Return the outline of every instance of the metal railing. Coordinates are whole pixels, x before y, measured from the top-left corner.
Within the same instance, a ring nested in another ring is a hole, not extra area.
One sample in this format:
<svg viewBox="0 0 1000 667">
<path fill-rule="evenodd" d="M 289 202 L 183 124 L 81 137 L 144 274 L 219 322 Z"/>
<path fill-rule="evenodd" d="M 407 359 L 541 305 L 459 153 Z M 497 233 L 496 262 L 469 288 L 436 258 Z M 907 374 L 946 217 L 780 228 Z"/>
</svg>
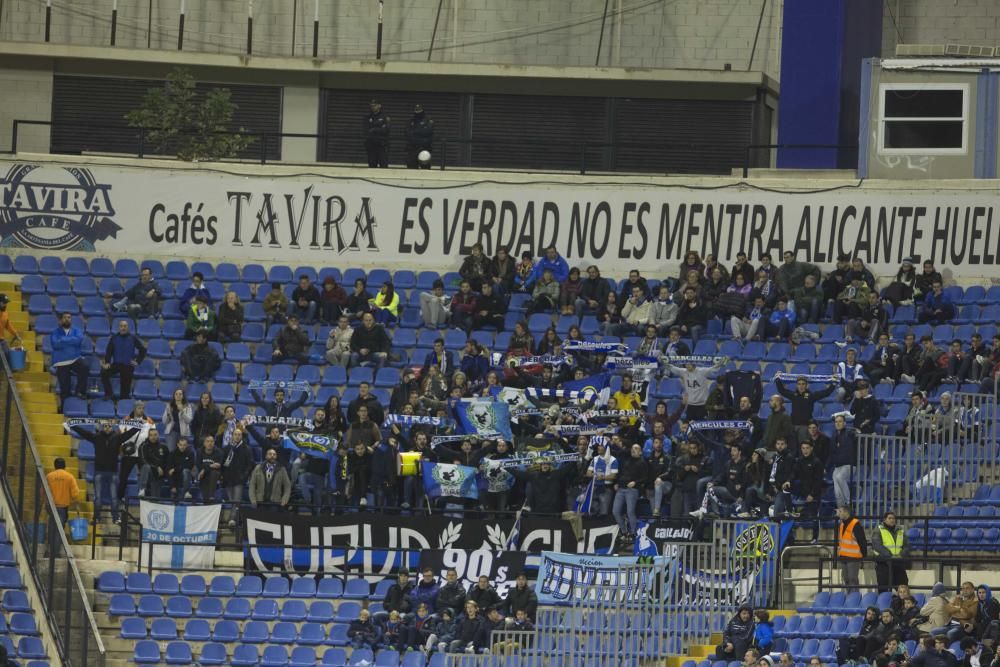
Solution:
<svg viewBox="0 0 1000 667">
<path fill-rule="evenodd" d="M 997 440 L 996 397 L 986 394 L 955 392 L 951 398 L 953 410 L 942 413 L 923 413 L 911 412 L 904 424 L 904 430 L 896 435 L 858 435 L 857 466 L 854 471 L 855 491 L 855 508 L 858 514 L 877 516 L 891 510 L 902 515 L 922 515 L 931 513 L 936 506 L 956 501 L 968 493 L 969 488 L 983 480 L 992 480 L 997 472 Z"/>
<path fill-rule="evenodd" d="M 15 381 L 5 354 L 1 353 L 2 373 L 0 377 L 0 404 L 2 408 L 2 438 L 0 442 L 0 459 L 3 473 L 0 477 L 0 485 L 12 510 L 9 527 L 15 530 L 26 553 L 27 564 L 44 609 L 38 610 L 51 630 L 61 662 L 73 666 L 105 666 L 106 650 L 90 605 L 88 592 L 82 581 L 60 517 L 46 480 L 46 474 L 28 424 L 27 413 L 17 394 Z"/>
<path fill-rule="evenodd" d="M 835 145 L 751 144 L 684 142 L 656 144 L 624 141 L 604 142 L 581 139 L 573 141 L 542 141 L 526 138 L 509 140 L 445 137 L 433 141 L 431 166 L 441 170 L 470 168 L 496 171 L 577 172 L 582 175 L 593 173 L 728 174 L 731 169 L 742 167 L 743 179 L 748 177 L 756 152 L 778 148 L 831 149 L 852 147 Z M 147 142 L 147 129 L 118 125 L 79 123 L 66 124 L 40 120 L 14 119 L 9 153 L 17 154 L 22 133 L 25 127 L 49 127 L 52 134 L 69 133 L 75 146 L 80 136 L 90 137 L 94 147 L 70 151 L 76 153 L 86 150 L 102 153 L 121 153 L 139 158 L 174 157 L 158 154 Z M 315 140 L 316 163 L 364 165 L 354 149 L 338 156 L 334 138 L 327 134 L 237 131 L 220 131 L 215 134 L 248 137 L 255 141 L 234 159 L 245 161 L 252 160 L 262 165 L 282 161 L 281 152 L 283 139 Z M 716 154 L 717 169 L 696 168 L 695 164 L 707 153 Z M 532 154 L 540 161 L 535 167 L 530 164 Z M 59 142 L 50 138 L 48 151 Z M 361 138 L 351 138 L 359 147 Z M 394 149 L 390 159 L 399 159 Z M 619 168 L 623 162 L 629 168 Z"/>
</svg>

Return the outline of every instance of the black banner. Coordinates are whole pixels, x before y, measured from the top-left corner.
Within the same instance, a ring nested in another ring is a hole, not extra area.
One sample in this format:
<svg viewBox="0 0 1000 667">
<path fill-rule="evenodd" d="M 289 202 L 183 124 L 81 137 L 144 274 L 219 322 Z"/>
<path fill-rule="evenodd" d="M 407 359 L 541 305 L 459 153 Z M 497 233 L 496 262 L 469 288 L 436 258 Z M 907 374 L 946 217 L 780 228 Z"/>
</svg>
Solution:
<svg viewBox="0 0 1000 667">
<path fill-rule="evenodd" d="M 538 554 L 542 551 L 599 554 L 609 553 L 618 534 L 617 526 L 611 518 L 583 518 L 578 524 L 579 536 L 574 530 L 573 522 L 569 520 L 523 516 L 516 528 L 514 519 L 495 520 L 451 518 L 442 516 L 409 516 L 357 513 L 314 517 L 252 510 L 245 512 L 246 558 L 248 569 L 272 576 L 293 571 L 299 576 L 334 574 L 361 571 L 374 582 L 402 567 L 412 570 L 419 568 L 421 552 L 425 550 L 458 550 L 520 551 L 526 554 L 525 568 L 533 569 L 538 567 Z"/>
<path fill-rule="evenodd" d="M 658 517 L 650 520 L 640 520 L 637 525 L 637 538 L 634 545 L 634 554 L 639 555 L 666 555 L 668 551 L 668 545 L 677 543 L 696 542 L 700 536 L 697 527 L 697 522 L 690 518 L 678 518 Z"/>
<path fill-rule="evenodd" d="M 526 569 L 527 554 L 522 551 L 497 551 L 482 549 L 472 551 L 457 549 L 430 549 L 420 552 L 419 569 L 420 573 L 427 567 L 431 568 L 439 579 L 443 580 L 448 569 L 455 569 L 459 580 L 467 590 L 478 583 L 478 578 L 484 575 L 488 577 L 492 586 L 496 589 L 501 598 L 505 597 L 509 589 L 513 587 L 518 573 Z"/>
</svg>

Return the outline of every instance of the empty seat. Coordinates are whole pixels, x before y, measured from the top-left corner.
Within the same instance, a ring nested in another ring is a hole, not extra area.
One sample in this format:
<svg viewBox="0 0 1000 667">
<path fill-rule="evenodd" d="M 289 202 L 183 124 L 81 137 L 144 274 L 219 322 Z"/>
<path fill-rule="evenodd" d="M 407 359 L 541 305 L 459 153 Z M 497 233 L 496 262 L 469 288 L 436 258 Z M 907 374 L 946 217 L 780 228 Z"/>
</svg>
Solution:
<svg viewBox="0 0 1000 667">
<path fill-rule="evenodd" d="M 219 643 L 206 643 L 202 648 L 199 657 L 199 661 L 201 665 L 222 665 L 227 664 L 228 660 L 227 652 L 225 646 Z"/>
<path fill-rule="evenodd" d="M 250 617 L 251 603 L 249 599 L 236 597 L 227 600 L 223 614 L 223 618 L 234 620 L 245 620 Z"/>
<path fill-rule="evenodd" d="M 139 598 L 137 606 L 137 612 L 139 616 L 148 617 L 155 617 L 164 615 L 164 608 L 162 600 L 158 595 L 144 595 Z"/>
<path fill-rule="evenodd" d="M 120 572 L 107 571 L 100 574 L 97 581 L 97 590 L 101 592 L 112 594 L 125 592 L 126 588 L 125 578 Z"/>
<path fill-rule="evenodd" d="M 147 633 L 145 621 L 143 619 L 135 617 L 131 617 L 122 619 L 119 636 L 123 639 L 130 640 L 143 640 L 147 638 Z"/>
<path fill-rule="evenodd" d="M 222 601 L 218 598 L 204 598 L 198 601 L 195 615 L 200 618 L 220 618 L 222 614 Z"/>
<path fill-rule="evenodd" d="M 224 643 L 235 642 L 239 637 L 239 627 L 236 622 L 227 620 L 217 621 L 212 632 L 212 640 Z"/>
<path fill-rule="evenodd" d="M 133 595 L 138 594 L 147 594 L 152 593 L 152 582 L 148 573 L 141 572 L 132 572 L 127 575 L 126 580 L 126 590 Z"/>
<path fill-rule="evenodd" d="M 288 656 L 287 649 L 283 646 L 269 646 L 265 648 L 261 657 L 260 667 L 286 667 L 288 664 Z"/>
<path fill-rule="evenodd" d="M 244 626 L 241 639 L 246 643 L 256 644 L 265 643 L 268 639 L 269 634 L 267 624 L 261 621 L 249 621 Z"/>
<path fill-rule="evenodd" d="M 211 629 L 207 620 L 203 619 L 191 619 L 186 622 L 184 630 L 184 640 L 193 642 L 196 641 L 201 642 L 211 640 Z"/>
<path fill-rule="evenodd" d="M 192 649 L 188 643 L 183 641 L 172 641 L 166 646 L 165 657 L 165 662 L 169 665 L 191 665 L 193 661 Z"/>
<path fill-rule="evenodd" d="M 134 600 L 131 595 L 122 593 L 113 595 L 110 599 L 108 613 L 111 616 L 132 616 L 136 614 L 136 608 Z M 30 608 L 24 610 L 30 612 Z"/>
<path fill-rule="evenodd" d="M 271 621 L 278 619 L 278 606 L 276 601 L 272 599 L 257 599 L 254 603 L 253 610 L 250 617 L 254 620 Z"/>
<path fill-rule="evenodd" d="M 347 581 L 343 597 L 347 599 L 367 599 L 370 594 L 370 587 L 366 579 L 355 578 Z"/>
<path fill-rule="evenodd" d="M 176 595 L 168 598 L 166 603 L 165 612 L 168 617 L 177 618 L 190 618 L 193 614 L 193 610 L 190 598 L 183 596 Z"/>
<path fill-rule="evenodd" d="M 262 581 L 260 577 L 249 575 L 245 575 L 240 578 L 237 584 L 236 591 L 236 595 L 242 597 L 258 597 L 262 591 Z"/>
<path fill-rule="evenodd" d="M 270 634 L 270 642 L 277 644 L 291 644 L 295 643 L 297 636 L 296 625 L 290 622 L 278 621 L 272 628 Z"/>
<path fill-rule="evenodd" d="M 331 602 L 324 600 L 316 600 L 310 604 L 306 619 L 308 621 L 316 623 L 331 623 L 334 617 L 334 609 Z"/>
<path fill-rule="evenodd" d="M 160 653 L 158 644 L 154 641 L 150 640 L 143 640 L 136 643 L 133 653 L 133 661 L 139 664 L 154 664 L 160 662 Z"/>
<path fill-rule="evenodd" d="M 300 626 L 297 644 L 313 646 L 322 644 L 326 642 L 326 633 L 322 624 L 315 622 L 306 622 Z"/>
<path fill-rule="evenodd" d="M 207 594 L 214 597 L 227 597 L 235 595 L 235 583 L 232 577 L 224 574 L 213 577 Z"/>
<path fill-rule="evenodd" d="M 264 597 L 269 597 L 276 598 L 287 597 L 289 592 L 289 585 L 288 580 L 282 577 L 273 577 L 266 580 L 263 587 L 263 593 Z"/>
<path fill-rule="evenodd" d="M 316 664 L 316 656 L 315 649 L 310 646 L 298 646 L 293 649 L 288 662 L 289 667 L 314 667 Z M 423 655 L 420 656 L 422 666 Z"/>
<path fill-rule="evenodd" d="M 253 645 L 247 645 L 241 644 L 234 649 L 231 664 L 238 667 L 255 667 L 259 661 L 259 653 L 257 647 Z"/>
<path fill-rule="evenodd" d="M 305 620 L 307 616 L 307 609 L 304 600 L 287 600 L 282 606 L 279 618 L 283 621 L 296 622 L 300 622 Z"/>
<path fill-rule="evenodd" d="M 316 586 L 315 579 L 311 577 L 300 577 L 292 581 L 290 592 L 290 596 L 294 598 L 312 598 L 316 596 Z"/>
<path fill-rule="evenodd" d="M 149 635 L 152 639 L 160 641 L 170 641 L 177 638 L 177 633 L 176 620 L 169 618 L 157 618 L 152 621 Z"/>
</svg>

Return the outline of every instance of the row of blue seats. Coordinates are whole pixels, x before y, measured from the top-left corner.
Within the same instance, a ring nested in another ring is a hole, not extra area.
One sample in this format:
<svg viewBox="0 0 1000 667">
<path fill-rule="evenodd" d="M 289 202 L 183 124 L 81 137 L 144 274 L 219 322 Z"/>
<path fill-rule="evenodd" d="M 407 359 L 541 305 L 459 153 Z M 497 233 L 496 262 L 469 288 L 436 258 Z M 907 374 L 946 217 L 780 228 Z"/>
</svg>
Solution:
<svg viewBox="0 0 1000 667">
<path fill-rule="evenodd" d="M 133 572 L 126 575 L 112 570 L 100 573 L 95 586 L 99 592 L 110 594 L 146 595 L 151 594 L 166 596 L 171 595 L 222 597 L 310 598 L 359 600 L 363 599 L 382 600 L 394 580 L 382 580 L 372 589 L 369 582 L 362 578 L 342 579 L 335 577 L 324 577 L 318 580 L 308 577 L 301 577 L 290 581 L 281 577 L 274 577 L 263 580 L 258 576 L 244 575 L 236 579 L 228 575 L 215 575 L 208 583 L 202 575 L 188 574 L 179 579 L 175 574 L 167 572 L 157 574 L 154 579 L 144 572 Z"/>
<path fill-rule="evenodd" d="M 994 552 L 1000 549 L 1000 529 L 995 527 L 987 528 L 978 526 L 966 528 L 932 527 L 926 532 L 921 528 L 910 528 L 907 532 L 907 542 L 912 549 L 921 550 L 925 548 L 936 551 L 985 551 Z"/>
<path fill-rule="evenodd" d="M 996 507 L 1000 507 L 1000 485 L 982 484 L 976 490 L 972 499 L 964 499 L 959 502 L 960 505 L 966 505 L 984 507 L 989 506 Z"/>
<path fill-rule="evenodd" d="M 229 653 L 226 645 L 215 641 L 202 646 L 197 657 L 197 665 L 231 665 L 237 667 L 314 667 L 318 664 L 315 648 L 304 646 L 294 648 L 290 656 L 285 646 L 268 646 L 261 652 L 258 646 L 251 644 L 239 644 Z M 399 652 L 380 650 L 379 655 L 386 654 L 381 660 L 368 649 L 355 649 L 349 656 L 345 648 L 333 647 L 326 650 L 319 665 L 323 667 L 400 667 L 424 667 L 425 656 L 421 653 L 406 653 L 401 664 Z M 157 664 L 164 662 L 169 665 L 195 665 L 195 652 L 187 641 L 172 641 L 167 644 L 162 654 L 158 643 L 153 640 L 142 640 L 137 642 L 134 648 L 132 660 L 139 665 Z M 430 661 L 430 667 L 445 667 L 445 655 L 437 654 L 441 659 Z"/>
<path fill-rule="evenodd" d="M 300 625 L 286 621 L 270 622 L 246 619 L 242 624 L 230 619 L 216 621 L 213 628 L 205 619 L 188 619 L 179 633 L 175 618 L 154 618 L 147 631 L 146 620 L 138 617 L 123 618 L 119 635 L 122 639 L 139 640 L 148 638 L 160 641 L 176 640 L 182 636 L 185 641 L 192 642 L 212 641 L 226 644 L 237 642 L 252 644 L 309 645 L 346 646 L 350 644 L 348 636 L 349 621 L 339 621 L 330 627 L 329 634 L 326 629 L 327 622 L 307 622 Z"/>
<path fill-rule="evenodd" d="M 320 659 L 313 647 L 301 646 L 293 648 L 290 653 L 285 646 L 269 646 L 262 651 L 255 645 L 239 644 L 229 653 L 226 644 L 205 643 L 197 653 L 197 663 L 204 666 L 229 665 L 240 667 L 341 667 L 638 667 L 643 656 L 617 655 L 612 658 L 601 654 L 575 656 L 532 654 L 508 655 L 447 655 L 437 652 L 426 658 L 422 652 L 409 651 L 401 654 L 395 650 L 383 649 L 375 653 L 365 648 L 355 649 L 348 654 L 348 649 L 336 647 L 326 649 Z M 141 665 L 164 663 L 170 665 L 191 665 L 195 660 L 195 649 L 183 641 L 168 642 L 161 653 L 159 644 L 151 639 L 136 643 L 132 660 Z"/>
<path fill-rule="evenodd" d="M 188 263 L 181 260 L 171 260 L 164 264 L 157 260 L 146 260 L 140 263 L 127 258 L 114 261 L 101 257 L 87 258 L 74 256 L 64 260 L 56 255 L 39 258 L 29 255 L 22 255 L 14 258 L 4 257 L 0 262 L 0 273 L 40 274 L 44 276 L 96 277 L 100 278 L 113 276 L 124 279 L 137 279 L 141 268 L 149 268 L 154 278 L 175 281 L 189 280 L 193 273 L 199 272 L 208 280 L 217 280 L 227 283 L 241 281 L 251 283 L 291 282 L 304 274 L 314 282 L 321 282 L 326 276 L 332 276 L 340 283 L 352 284 L 358 278 L 366 279 L 370 285 L 379 285 L 390 280 L 400 288 L 407 289 L 414 287 L 429 290 L 435 279 L 441 278 L 450 285 L 460 279 L 456 272 L 419 271 L 401 270 L 348 268 L 341 272 L 339 268 L 326 267 L 317 271 L 314 267 L 303 266 L 293 269 L 286 265 L 275 265 L 267 269 L 258 264 L 247 264 L 240 268 L 236 264 L 225 262 L 215 264 L 203 261 Z M 954 303 L 1000 303 L 1000 286 L 971 286 L 967 288 L 949 286 L 944 289 Z M 653 290 L 660 282 L 651 278 L 648 282 Z M 625 279 L 616 282 L 618 289 L 624 287 Z"/>
</svg>

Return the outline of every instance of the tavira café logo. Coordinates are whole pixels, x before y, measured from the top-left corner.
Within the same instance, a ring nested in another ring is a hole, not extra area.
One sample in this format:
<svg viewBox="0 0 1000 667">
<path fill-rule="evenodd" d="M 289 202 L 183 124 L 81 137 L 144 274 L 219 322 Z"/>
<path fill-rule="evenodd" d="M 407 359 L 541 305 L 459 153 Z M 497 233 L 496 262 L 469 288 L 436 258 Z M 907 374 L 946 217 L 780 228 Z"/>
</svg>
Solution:
<svg viewBox="0 0 1000 667">
<path fill-rule="evenodd" d="M 11 167 L 0 183 L 0 247 L 23 247 L 44 250 L 65 250 L 94 251 L 96 242 L 115 237 L 121 228 L 111 218 L 116 214 L 110 198 L 111 185 L 98 184 L 89 170 L 72 167 L 65 168 L 23 164 L 18 164 Z"/>
</svg>

